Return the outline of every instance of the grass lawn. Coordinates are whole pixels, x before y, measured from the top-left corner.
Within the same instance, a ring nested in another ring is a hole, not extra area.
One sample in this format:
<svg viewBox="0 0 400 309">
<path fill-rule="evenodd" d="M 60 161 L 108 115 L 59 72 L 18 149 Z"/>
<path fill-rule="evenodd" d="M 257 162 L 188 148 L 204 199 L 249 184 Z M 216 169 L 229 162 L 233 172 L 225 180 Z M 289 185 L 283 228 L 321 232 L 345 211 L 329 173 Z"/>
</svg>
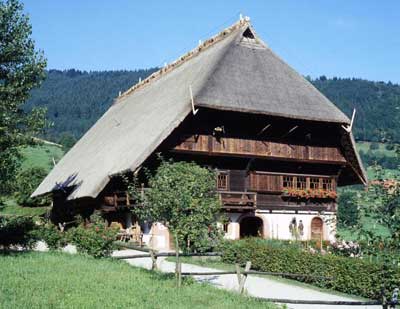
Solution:
<svg viewBox="0 0 400 309">
<path fill-rule="evenodd" d="M 7 215 L 28 216 L 39 216 L 45 214 L 49 209 L 49 207 L 22 207 L 18 205 L 14 199 L 10 198 L 4 200 L 4 205 L 0 205 L 0 215 Z"/>
<path fill-rule="evenodd" d="M 275 305 L 242 296 L 206 285 L 187 281 L 181 289 L 175 288 L 175 280 L 167 275 L 148 271 L 130 266 L 126 262 L 105 259 L 99 260 L 79 255 L 71 255 L 59 253 L 47 253 L 32 252 L 8 255 L 0 255 L 0 308 L 148 308 L 277 308 Z"/>
<path fill-rule="evenodd" d="M 22 169 L 27 169 L 33 167 L 41 167 L 49 171 L 53 168 L 53 157 L 56 163 L 61 159 L 64 154 L 63 148 L 53 145 L 41 144 L 43 145 L 24 147 L 21 149 L 22 155 L 23 153 Z"/>
<path fill-rule="evenodd" d="M 384 226 L 378 223 L 377 224 L 375 219 L 369 218 L 362 218 L 362 224 L 365 229 L 373 233 L 373 235 L 381 236 L 385 238 L 390 236 L 390 233 L 388 229 Z M 338 228 L 338 233 L 342 239 L 355 241 L 359 240 L 356 238 L 358 237 L 351 229 L 347 228 Z"/>
</svg>

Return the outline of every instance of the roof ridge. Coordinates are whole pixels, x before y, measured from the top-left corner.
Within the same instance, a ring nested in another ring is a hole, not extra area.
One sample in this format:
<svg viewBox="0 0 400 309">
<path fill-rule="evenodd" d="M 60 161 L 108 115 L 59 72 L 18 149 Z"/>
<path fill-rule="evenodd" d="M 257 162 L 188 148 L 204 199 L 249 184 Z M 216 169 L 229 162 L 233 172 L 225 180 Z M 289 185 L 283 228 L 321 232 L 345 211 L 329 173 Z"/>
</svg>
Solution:
<svg viewBox="0 0 400 309">
<path fill-rule="evenodd" d="M 114 103 L 118 103 L 119 100 L 129 95 L 136 90 L 139 89 L 148 84 L 153 80 L 157 79 L 169 72 L 173 71 L 173 70 L 210 47 L 221 41 L 223 39 L 236 30 L 245 26 L 251 26 L 249 17 L 245 17 L 239 19 L 236 23 L 224 29 L 217 34 L 206 40 L 198 46 L 181 56 L 176 60 L 165 66 L 157 71 L 153 73 L 145 79 L 137 83 L 126 91 L 116 98 Z"/>
</svg>

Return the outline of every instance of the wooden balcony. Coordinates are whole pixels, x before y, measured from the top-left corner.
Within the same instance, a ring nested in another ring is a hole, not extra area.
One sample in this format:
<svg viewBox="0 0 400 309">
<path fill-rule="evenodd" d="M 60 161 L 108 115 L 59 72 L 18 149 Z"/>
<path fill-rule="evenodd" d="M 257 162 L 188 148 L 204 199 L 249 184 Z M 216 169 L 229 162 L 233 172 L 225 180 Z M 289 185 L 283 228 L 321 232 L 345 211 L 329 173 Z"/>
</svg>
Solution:
<svg viewBox="0 0 400 309">
<path fill-rule="evenodd" d="M 181 143 L 174 147 L 172 151 L 177 152 L 196 153 L 208 155 L 219 155 L 236 156 L 290 160 L 309 162 L 339 164 L 347 163 L 338 147 L 298 145 L 291 145 L 286 143 L 282 143 L 267 141 L 232 138 L 225 137 L 218 139 L 210 135 L 192 135 L 185 138 Z"/>
<path fill-rule="evenodd" d="M 227 210 L 244 211 L 255 210 L 257 206 L 257 193 L 253 192 L 247 192 L 227 191 L 218 191 L 219 195 L 223 209 Z"/>
<path fill-rule="evenodd" d="M 135 204 L 135 201 L 132 196 L 131 197 L 127 191 L 116 191 L 109 195 L 105 195 L 103 199 L 103 204 L 105 209 L 109 208 L 111 210 L 115 210 L 119 208 L 129 207 Z"/>
</svg>

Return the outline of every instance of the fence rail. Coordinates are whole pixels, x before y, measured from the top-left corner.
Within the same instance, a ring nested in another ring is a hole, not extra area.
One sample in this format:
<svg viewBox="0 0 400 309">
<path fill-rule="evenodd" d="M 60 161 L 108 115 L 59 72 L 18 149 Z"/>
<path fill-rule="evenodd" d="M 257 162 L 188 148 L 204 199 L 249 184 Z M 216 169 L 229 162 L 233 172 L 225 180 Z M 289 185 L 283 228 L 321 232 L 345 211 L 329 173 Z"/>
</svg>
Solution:
<svg viewBox="0 0 400 309">
<path fill-rule="evenodd" d="M 237 276 L 239 287 L 239 293 L 244 293 L 244 286 L 248 275 L 261 275 L 280 276 L 290 278 L 315 278 L 325 280 L 332 280 L 332 277 L 317 276 L 313 275 L 291 273 L 275 272 L 267 272 L 251 270 L 251 262 L 247 262 L 244 270 L 240 269 L 239 264 L 235 264 L 236 271 L 221 271 L 199 272 L 181 272 L 182 266 L 180 260 L 177 266 L 178 273 L 178 282 L 180 282 L 180 276 L 204 276 L 229 275 L 236 274 Z M 386 301 L 386 299 L 365 301 L 335 301 L 313 300 L 285 299 L 253 297 L 262 301 L 266 301 L 275 303 L 292 304 L 324 305 L 349 306 L 382 306 L 383 309 L 391 308 L 395 308 L 398 303 L 397 301 Z M 177 253 L 171 252 L 157 253 L 150 249 L 140 248 L 130 245 L 128 248 L 149 252 L 147 254 L 143 254 L 120 256 L 114 256 L 115 259 L 125 259 L 148 258 L 152 258 L 152 270 L 157 269 L 157 257 L 175 257 Z M 179 254 L 180 257 L 188 257 L 221 256 L 221 253 L 215 252 L 211 252 L 207 253 L 193 253 Z M 122 247 L 128 247 L 122 244 L 117 244 Z"/>
</svg>

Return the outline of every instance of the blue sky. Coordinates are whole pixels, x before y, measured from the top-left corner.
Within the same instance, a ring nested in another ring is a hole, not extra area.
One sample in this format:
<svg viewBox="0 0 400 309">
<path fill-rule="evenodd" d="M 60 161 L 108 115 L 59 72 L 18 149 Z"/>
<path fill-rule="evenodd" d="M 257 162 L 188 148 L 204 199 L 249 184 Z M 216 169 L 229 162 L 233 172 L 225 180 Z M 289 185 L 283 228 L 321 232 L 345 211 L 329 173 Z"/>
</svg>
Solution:
<svg viewBox="0 0 400 309">
<path fill-rule="evenodd" d="M 59 0 L 24 0 L 25 10 L 30 16 L 33 27 L 33 34 L 37 47 L 43 50 L 48 60 L 48 67 L 60 69 L 75 68 L 85 70 L 108 70 L 145 68 L 159 66 L 172 61 L 186 51 L 196 46 L 200 38 L 203 40 L 235 22 L 239 17 L 239 13 L 249 16 L 256 31 L 273 50 L 302 74 L 314 77 L 322 75 L 345 77 L 359 77 L 372 80 L 390 81 L 400 83 L 400 1 L 344 0 L 318 1 L 286 0 L 266 1 L 213 1 L 205 0 L 201 1 L 103 0 Z"/>
</svg>

